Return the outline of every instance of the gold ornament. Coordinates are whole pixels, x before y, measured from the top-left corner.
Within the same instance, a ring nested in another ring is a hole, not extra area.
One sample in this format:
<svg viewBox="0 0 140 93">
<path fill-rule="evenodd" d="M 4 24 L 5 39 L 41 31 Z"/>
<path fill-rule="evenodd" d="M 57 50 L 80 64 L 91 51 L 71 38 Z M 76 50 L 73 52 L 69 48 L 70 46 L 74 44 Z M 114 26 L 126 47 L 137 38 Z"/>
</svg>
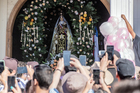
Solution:
<svg viewBox="0 0 140 93">
<path fill-rule="evenodd" d="M 84 22 L 86 21 L 86 18 L 83 18 Z"/>
<path fill-rule="evenodd" d="M 35 21 L 33 20 L 35 19 L 31 19 L 31 22 Z"/>
<path fill-rule="evenodd" d="M 53 1 L 56 2 L 56 0 Z"/>
<path fill-rule="evenodd" d="M 83 19 L 83 16 L 81 16 L 80 19 Z"/>
<path fill-rule="evenodd" d="M 25 16 L 25 20 L 28 20 L 28 16 Z"/>
<path fill-rule="evenodd" d="M 82 20 L 79 20 L 79 22 L 82 22 Z"/>
<path fill-rule="evenodd" d="M 92 21 L 92 19 L 93 18 L 89 17 L 89 21 Z"/>
<path fill-rule="evenodd" d="M 28 47 L 28 44 L 25 45 Z"/>
<path fill-rule="evenodd" d="M 43 6 L 45 6 L 45 3 L 42 3 Z"/>
<path fill-rule="evenodd" d="M 92 22 L 88 22 L 88 25 L 92 24 L 90 23 Z"/>
<path fill-rule="evenodd" d="M 28 30 L 31 28 L 27 27 L 27 31 Z"/>
<path fill-rule="evenodd" d="M 83 22 L 80 24 L 83 25 L 85 23 Z"/>
<path fill-rule="evenodd" d="M 33 48 L 36 49 L 36 47 Z"/>
<path fill-rule="evenodd" d="M 33 24 L 33 22 L 30 22 L 31 27 Z"/>
<path fill-rule="evenodd" d="M 34 15 L 33 11 L 31 14 Z"/>
<path fill-rule="evenodd" d="M 87 14 L 82 15 L 85 17 L 87 17 Z"/>
<path fill-rule="evenodd" d="M 24 22 L 24 26 L 26 26 L 26 24 L 28 23 Z"/>
<path fill-rule="evenodd" d="M 82 50 L 83 49 L 78 50 L 81 52 Z"/>
</svg>

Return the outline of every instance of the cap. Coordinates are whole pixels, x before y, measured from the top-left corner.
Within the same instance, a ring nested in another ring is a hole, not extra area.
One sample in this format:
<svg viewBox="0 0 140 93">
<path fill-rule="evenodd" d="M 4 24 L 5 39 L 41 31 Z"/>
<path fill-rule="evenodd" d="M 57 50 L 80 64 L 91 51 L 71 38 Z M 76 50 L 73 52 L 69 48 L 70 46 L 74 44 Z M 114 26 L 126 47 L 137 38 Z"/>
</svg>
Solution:
<svg viewBox="0 0 140 93">
<path fill-rule="evenodd" d="M 121 58 L 116 61 L 117 71 L 120 75 L 125 76 L 134 76 L 135 72 L 135 68 L 133 62 L 127 59 L 123 59 Z"/>
<path fill-rule="evenodd" d="M 66 74 L 65 74 L 62 80 L 62 86 L 64 93 L 82 93 L 86 85 L 87 80 L 88 81 L 87 77 L 80 73 L 74 72 L 70 72 Z"/>
<path fill-rule="evenodd" d="M 5 56 L 4 60 L 5 62 L 5 66 L 13 70 L 17 70 L 17 66 L 18 60 L 14 58 L 12 58 Z"/>
</svg>

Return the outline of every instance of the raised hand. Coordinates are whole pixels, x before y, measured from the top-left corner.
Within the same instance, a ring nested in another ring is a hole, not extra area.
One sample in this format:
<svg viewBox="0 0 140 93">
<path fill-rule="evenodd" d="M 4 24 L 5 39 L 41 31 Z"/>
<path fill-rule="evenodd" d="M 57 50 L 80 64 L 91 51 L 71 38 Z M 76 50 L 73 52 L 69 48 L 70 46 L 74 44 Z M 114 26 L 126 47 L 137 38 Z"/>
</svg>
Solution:
<svg viewBox="0 0 140 93">
<path fill-rule="evenodd" d="M 121 18 L 125 20 L 126 18 L 124 14 L 121 14 Z"/>
</svg>

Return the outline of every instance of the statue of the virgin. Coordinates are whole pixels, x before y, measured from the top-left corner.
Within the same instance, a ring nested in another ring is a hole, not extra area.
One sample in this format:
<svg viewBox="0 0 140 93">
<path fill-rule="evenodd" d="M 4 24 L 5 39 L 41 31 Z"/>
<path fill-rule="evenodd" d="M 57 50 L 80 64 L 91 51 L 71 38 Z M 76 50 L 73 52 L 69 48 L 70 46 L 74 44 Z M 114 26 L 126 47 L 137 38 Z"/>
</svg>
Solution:
<svg viewBox="0 0 140 93">
<path fill-rule="evenodd" d="M 46 59 L 50 58 L 50 53 L 54 56 L 57 54 L 61 53 L 63 50 L 72 50 L 73 46 L 73 43 L 72 36 L 73 38 L 70 27 L 68 23 L 64 17 L 61 15 L 63 14 L 61 14 L 56 23 L 53 34 L 52 41 L 50 47 L 49 53 L 48 54 L 48 58 Z"/>
</svg>

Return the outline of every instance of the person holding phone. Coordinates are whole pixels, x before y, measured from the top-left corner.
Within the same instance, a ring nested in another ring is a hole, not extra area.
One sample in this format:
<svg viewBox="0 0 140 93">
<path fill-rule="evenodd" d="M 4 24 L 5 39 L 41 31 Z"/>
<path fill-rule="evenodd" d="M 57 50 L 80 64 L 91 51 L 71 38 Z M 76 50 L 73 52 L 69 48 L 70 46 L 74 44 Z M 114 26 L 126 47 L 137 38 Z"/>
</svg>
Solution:
<svg viewBox="0 0 140 93">
<path fill-rule="evenodd" d="M 7 67 L 5 67 L 5 70 L 1 73 L 0 77 L 0 81 L 1 81 L 4 87 L 3 89 L 0 93 L 10 93 L 6 90 L 8 90 L 8 83 L 7 85 L 8 81 L 7 83 L 8 79 L 8 74 L 9 72 Z M 21 90 L 18 85 L 17 81 L 14 79 L 16 87 L 15 89 L 13 86 L 10 86 L 10 90 L 11 89 L 13 93 L 22 93 Z"/>
<path fill-rule="evenodd" d="M 9 68 L 8 69 L 7 73 L 8 71 L 8 76 L 15 76 L 15 75 L 17 71 L 17 65 L 18 61 L 17 60 L 13 58 L 6 57 L 4 58 L 5 64 L 5 68 Z M 4 87 L 2 84 L 0 87 L 0 91 L 1 91 L 5 88 Z M 7 81 L 6 79 L 5 81 Z"/>
<path fill-rule="evenodd" d="M 108 59 L 108 53 L 105 53 L 105 57 L 104 55 L 100 62 L 100 68 L 99 72 L 100 70 L 99 75 L 99 79 L 98 77 L 100 85 L 99 83 L 98 86 L 99 86 L 98 89 L 96 91 L 100 90 L 101 87 L 101 91 L 105 92 L 104 93 L 108 92 L 106 93 L 111 93 L 106 84 L 105 83 L 104 79 L 105 75 L 105 71 L 107 70 L 107 66 L 108 66 L 110 61 Z M 93 85 L 95 82 L 93 78 L 93 74 L 90 79 L 89 79 L 85 88 L 83 92 L 84 93 L 93 93 L 95 92 L 91 90 L 93 86 Z"/>
<path fill-rule="evenodd" d="M 26 63 L 24 62 L 18 62 L 17 73 L 17 78 L 16 78 L 18 82 L 19 87 L 23 90 L 25 89 L 26 84 L 28 80 L 27 79 L 27 72 Z"/>
</svg>

